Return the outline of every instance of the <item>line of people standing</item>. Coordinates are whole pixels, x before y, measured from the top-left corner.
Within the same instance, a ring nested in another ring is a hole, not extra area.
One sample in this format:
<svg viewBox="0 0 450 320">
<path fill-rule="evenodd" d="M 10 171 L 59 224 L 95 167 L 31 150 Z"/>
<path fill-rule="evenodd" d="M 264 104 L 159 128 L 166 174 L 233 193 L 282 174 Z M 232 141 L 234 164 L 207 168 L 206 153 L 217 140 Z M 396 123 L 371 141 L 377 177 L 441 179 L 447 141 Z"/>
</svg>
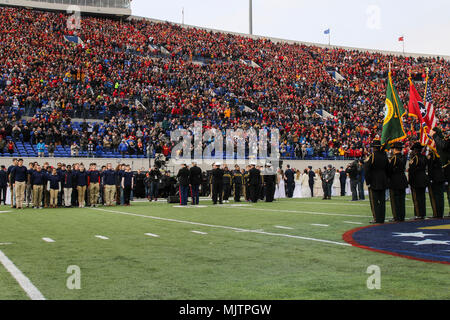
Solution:
<svg viewBox="0 0 450 320">
<path fill-rule="evenodd" d="M 13 159 L 13 163 L 7 169 L 2 165 L 0 172 L 0 202 L 6 203 L 6 193 L 8 186 L 10 190 L 10 203 L 12 208 L 22 209 L 26 207 L 32 207 L 36 209 L 63 207 L 76 207 L 83 208 L 87 205 L 96 208 L 100 203 L 106 206 L 121 205 L 130 205 L 131 194 L 134 187 L 134 175 L 129 165 L 122 164 L 113 169 L 111 162 L 97 170 L 97 164 L 91 163 L 87 169 L 82 163 L 71 165 L 60 164 L 56 167 L 51 167 L 47 162 L 41 166 L 38 162 L 29 163 L 28 168 L 23 165 L 23 159 Z"/>
</svg>

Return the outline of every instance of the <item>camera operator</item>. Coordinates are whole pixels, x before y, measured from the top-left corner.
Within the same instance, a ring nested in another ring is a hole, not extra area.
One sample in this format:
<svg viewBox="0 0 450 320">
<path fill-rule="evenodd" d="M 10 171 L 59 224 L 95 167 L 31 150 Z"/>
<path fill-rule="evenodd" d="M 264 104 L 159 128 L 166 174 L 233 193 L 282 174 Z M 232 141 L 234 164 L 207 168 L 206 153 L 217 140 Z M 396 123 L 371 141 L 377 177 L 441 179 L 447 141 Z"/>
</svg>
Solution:
<svg viewBox="0 0 450 320">
<path fill-rule="evenodd" d="M 355 161 L 349 164 L 348 165 L 345 171 L 348 176 L 349 176 L 350 180 L 352 196 L 352 201 L 358 201 L 357 186 L 358 188 L 358 162 L 356 159 Z"/>
</svg>

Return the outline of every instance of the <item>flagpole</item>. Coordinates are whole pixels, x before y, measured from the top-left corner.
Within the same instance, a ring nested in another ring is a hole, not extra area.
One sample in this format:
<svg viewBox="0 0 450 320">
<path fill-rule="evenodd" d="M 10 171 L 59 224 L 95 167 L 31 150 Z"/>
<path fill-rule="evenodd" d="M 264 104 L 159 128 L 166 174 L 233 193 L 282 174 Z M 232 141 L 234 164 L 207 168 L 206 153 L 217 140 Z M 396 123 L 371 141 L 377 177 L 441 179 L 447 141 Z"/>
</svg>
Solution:
<svg viewBox="0 0 450 320">
<path fill-rule="evenodd" d="M 328 33 L 329 37 L 329 41 L 328 45 L 331 46 L 331 40 L 330 42 L 331 34 L 331 29 L 329 29 L 329 35 Z"/>
<path fill-rule="evenodd" d="M 403 56 L 405 53 L 405 39 L 404 35 L 402 35 L 403 39 L 402 44 L 403 42 Z"/>
<path fill-rule="evenodd" d="M 252 35 L 253 35 L 253 15 L 252 0 L 249 0 L 249 34 Z"/>
<path fill-rule="evenodd" d="M 429 73 L 429 69 L 430 68 L 426 67 L 426 78 L 425 91 L 423 101 L 425 105 L 426 103 L 426 95 L 428 84 Z"/>
<path fill-rule="evenodd" d="M 411 119 L 412 119 L 411 124 L 411 137 L 415 132 L 414 121 L 414 117 L 411 117 L 410 112 L 409 105 L 408 107 L 408 118 Z M 408 79 L 410 84 L 410 88 L 412 84 L 411 69 L 410 68 L 408 71 Z"/>
</svg>

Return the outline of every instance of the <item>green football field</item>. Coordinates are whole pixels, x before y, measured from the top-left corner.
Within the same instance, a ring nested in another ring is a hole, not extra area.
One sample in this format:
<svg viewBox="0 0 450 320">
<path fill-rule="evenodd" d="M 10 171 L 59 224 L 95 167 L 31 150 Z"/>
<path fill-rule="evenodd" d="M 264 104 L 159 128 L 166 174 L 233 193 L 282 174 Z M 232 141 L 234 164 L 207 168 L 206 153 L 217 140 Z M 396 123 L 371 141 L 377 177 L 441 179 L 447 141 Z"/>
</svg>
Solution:
<svg viewBox="0 0 450 320">
<path fill-rule="evenodd" d="M 368 225 L 372 217 L 368 201 L 352 202 L 347 198 L 334 197 L 330 202 L 317 199 L 285 199 L 269 204 L 262 202 L 255 204 L 242 203 L 238 206 L 232 203 L 214 207 L 209 200 L 201 201 L 201 206 L 183 208 L 162 202 L 134 202 L 131 207 L 24 210 L 18 211 L 4 206 L 0 207 L 0 250 L 42 295 L 46 299 L 209 299 L 257 299 L 450 299 L 450 265 L 422 262 L 370 251 L 348 245 L 341 237 L 346 231 Z M 4 265 L 0 264 L 0 299 L 30 299 L 25 290 Z M 379 266 L 381 271 L 381 290 L 367 289 L 367 268 L 372 265 Z M 80 289 L 69 289 L 67 283 L 74 274 L 67 272 L 70 265 L 80 269 L 79 277 Z M 412 201 L 407 199 L 407 217 L 413 217 Z M 387 218 L 392 217 L 389 202 L 387 202 Z M 428 202 L 428 215 L 432 211 Z M 54 240 L 47 243 L 43 238 Z"/>
</svg>

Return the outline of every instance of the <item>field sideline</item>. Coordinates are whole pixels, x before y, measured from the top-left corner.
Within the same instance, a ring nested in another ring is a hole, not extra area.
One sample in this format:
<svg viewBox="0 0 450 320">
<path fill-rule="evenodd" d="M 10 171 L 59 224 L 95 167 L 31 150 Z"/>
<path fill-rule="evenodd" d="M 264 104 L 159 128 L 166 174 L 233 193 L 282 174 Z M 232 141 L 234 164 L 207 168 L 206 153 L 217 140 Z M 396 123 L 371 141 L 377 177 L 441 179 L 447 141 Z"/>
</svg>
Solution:
<svg viewBox="0 0 450 320">
<path fill-rule="evenodd" d="M 449 265 L 422 262 L 388 255 L 352 247 L 341 238 L 346 231 L 367 225 L 372 218 L 368 201 L 350 202 L 348 197 L 336 197 L 329 201 L 314 199 L 285 199 L 273 203 L 212 205 L 211 201 L 203 200 L 200 207 L 183 208 L 165 203 L 134 202 L 131 207 L 24 210 L 18 211 L 5 206 L 0 206 L 0 250 L 29 280 L 46 299 L 153 299 L 224 299 L 275 299 L 450 299 Z M 26 292 L 4 266 L 0 263 L 0 300 L 30 299 Z M 377 265 L 381 270 L 381 290 L 367 290 L 367 267 Z M 67 268 L 74 265 L 81 269 L 81 290 L 69 290 L 66 285 L 68 277 Z M 407 198 L 407 217 L 413 217 L 412 201 Z M 392 217 L 388 201 L 387 218 Z M 427 214 L 431 214 L 431 205 L 427 202 Z"/>
</svg>

